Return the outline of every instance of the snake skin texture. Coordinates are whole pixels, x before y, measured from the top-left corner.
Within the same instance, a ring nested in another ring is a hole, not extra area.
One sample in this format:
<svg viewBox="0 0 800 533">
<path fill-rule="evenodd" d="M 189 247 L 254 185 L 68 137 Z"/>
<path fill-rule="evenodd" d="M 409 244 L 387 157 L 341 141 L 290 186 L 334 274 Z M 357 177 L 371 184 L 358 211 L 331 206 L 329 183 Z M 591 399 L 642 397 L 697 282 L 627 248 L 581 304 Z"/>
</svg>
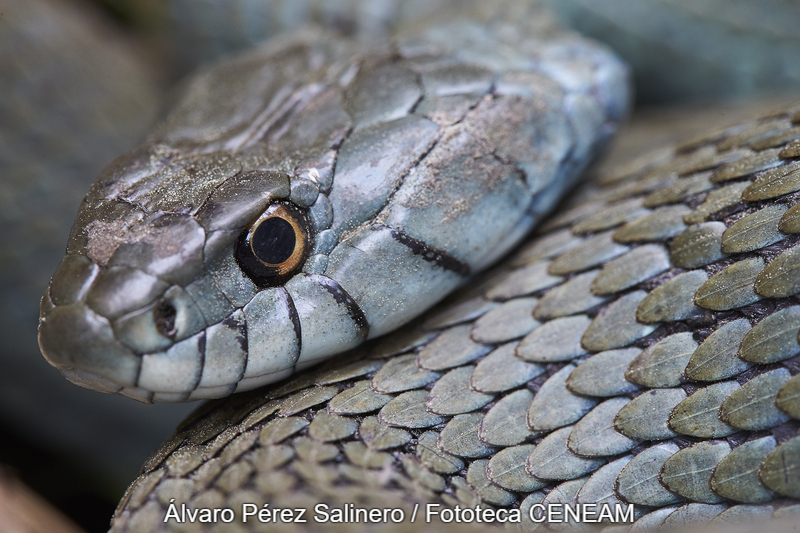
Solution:
<svg viewBox="0 0 800 533">
<path fill-rule="evenodd" d="M 234 58 L 202 70 L 190 81 L 174 109 L 144 144 L 104 169 L 81 206 L 63 258 L 42 301 L 39 340 L 44 356 L 71 381 L 104 392 L 115 392 L 143 401 L 175 402 L 221 397 L 276 381 L 407 323 L 513 248 L 550 211 L 600 151 L 626 113 L 629 99 L 626 67 L 603 46 L 553 26 L 528 2 L 511 2 L 470 19 L 469 12 L 405 28 L 391 38 L 366 44 L 315 28 L 296 31 Z M 276 240 L 270 229 L 255 237 L 262 220 L 288 222 L 301 229 L 291 235 L 288 258 L 268 265 L 253 250 Z M 268 218 L 278 208 L 286 218 Z"/>
<path fill-rule="evenodd" d="M 568 204 L 514 254 L 413 324 L 286 382 L 202 405 L 148 460 L 116 510 L 112 526 L 114 532 L 202 530 L 202 524 L 164 522 L 169 506 L 240 509 L 242 501 L 279 508 L 351 503 L 366 507 L 408 506 L 420 502 L 526 510 L 538 503 L 612 503 L 635 506 L 633 531 L 707 524 L 720 525 L 776 519 L 796 520 L 800 509 L 800 307 L 797 296 L 800 291 L 800 106 L 660 150 L 590 180 L 575 191 Z M 240 516 L 228 528 L 267 530 L 275 524 L 243 523 Z"/>
</svg>

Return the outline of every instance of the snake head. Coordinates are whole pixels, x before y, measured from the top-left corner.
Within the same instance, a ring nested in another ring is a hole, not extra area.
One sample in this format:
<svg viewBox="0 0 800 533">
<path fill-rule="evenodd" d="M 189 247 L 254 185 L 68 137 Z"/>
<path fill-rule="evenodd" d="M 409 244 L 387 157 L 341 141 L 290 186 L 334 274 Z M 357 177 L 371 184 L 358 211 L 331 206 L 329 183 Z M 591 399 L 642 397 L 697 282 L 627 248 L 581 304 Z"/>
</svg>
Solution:
<svg viewBox="0 0 800 533">
<path fill-rule="evenodd" d="M 542 40 L 533 33 L 520 33 L 518 48 L 492 45 L 497 35 L 509 39 L 507 26 L 465 24 L 408 37 L 369 55 L 320 32 L 302 33 L 201 71 L 188 85 L 176 108 L 142 146 L 111 164 L 95 182 L 80 209 L 67 248 L 42 301 L 39 340 L 44 356 L 72 382 L 104 392 L 118 392 L 142 401 L 180 401 L 223 396 L 269 383 L 395 329 L 414 318 L 513 247 L 571 185 L 623 116 L 626 105 L 626 69 L 609 53 L 573 36 Z"/>
<path fill-rule="evenodd" d="M 282 171 L 259 169 L 242 170 L 242 161 L 226 153 L 185 154 L 164 144 L 149 143 L 112 163 L 98 179 L 83 202 L 71 233 L 66 256 L 58 266 L 42 302 L 39 341 L 46 358 L 73 382 L 106 392 L 122 392 L 138 399 L 171 401 L 227 395 L 237 387 L 250 388 L 291 374 L 301 354 L 300 314 L 309 310 L 297 305 L 284 285 L 297 276 L 296 283 L 313 277 L 320 247 L 331 247 L 331 235 L 317 236 L 319 227 L 331 224 L 332 207 L 320 193 L 320 172 L 313 168 L 294 178 Z M 363 316 L 357 316 L 359 342 L 369 331 Z M 244 162 L 255 169 L 264 161 Z"/>
</svg>

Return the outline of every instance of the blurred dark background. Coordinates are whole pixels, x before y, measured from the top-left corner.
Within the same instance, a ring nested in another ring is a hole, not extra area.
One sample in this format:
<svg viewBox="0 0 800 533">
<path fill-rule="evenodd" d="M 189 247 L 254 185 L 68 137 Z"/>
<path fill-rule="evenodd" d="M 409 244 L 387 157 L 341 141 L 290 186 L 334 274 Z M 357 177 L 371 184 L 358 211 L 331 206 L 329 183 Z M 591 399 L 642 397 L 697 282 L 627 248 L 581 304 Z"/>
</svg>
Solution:
<svg viewBox="0 0 800 533">
<path fill-rule="evenodd" d="M 38 303 L 51 274 L 62 255 L 70 225 L 85 190 L 104 166 L 140 141 L 159 114 L 175 82 L 198 65 L 232 53 L 309 20 L 366 34 L 384 33 L 394 21 L 460 2 L 456 0 L 53 0 L 0 0 L 0 463 L 87 531 L 106 531 L 114 506 L 148 455 L 195 406 L 191 405 L 142 405 L 123 397 L 102 395 L 70 384 L 40 356 L 36 340 Z M 689 134 L 720 118 L 732 122 L 744 115 L 742 100 L 760 98 L 761 108 L 784 100 L 781 94 L 800 92 L 800 4 L 790 0 L 542 0 L 567 24 L 610 45 L 633 66 L 639 112 L 617 153 L 635 153 L 649 144 L 668 141 L 680 132 Z"/>
</svg>

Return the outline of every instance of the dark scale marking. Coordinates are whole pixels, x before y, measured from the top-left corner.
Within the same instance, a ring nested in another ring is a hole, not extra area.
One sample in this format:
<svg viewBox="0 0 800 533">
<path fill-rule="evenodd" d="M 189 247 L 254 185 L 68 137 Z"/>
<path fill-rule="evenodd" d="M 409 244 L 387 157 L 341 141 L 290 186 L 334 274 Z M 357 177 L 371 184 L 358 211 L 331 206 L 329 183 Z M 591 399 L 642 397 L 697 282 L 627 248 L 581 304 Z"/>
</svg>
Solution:
<svg viewBox="0 0 800 533">
<path fill-rule="evenodd" d="M 444 252 L 434 249 L 423 242 L 413 238 L 399 230 L 382 224 L 375 224 L 370 228 L 374 231 L 388 231 L 393 239 L 408 248 L 412 253 L 421 257 L 425 260 L 434 264 L 446 270 L 452 271 L 464 277 L 470 276 L 471 269 L 468 264 Z"/>
<path fill-rule="evenodd" d="M 198 352 L 199 352 L 201 361 L 199 366 L 197 375 L 193 385 L 192 390 L 196 390 L 202 378 L 202 374 L 205 366 L 206 352 L 206 332 L 202 331 L 198 339 Z"/>
<path fill-rule="evenodd" d="M 222 324 L 229 329 L 237 331 L 237 340 L 239 343 L 242 350 L 247 354 L 248 346 L 246 332 L 246 324 L 238 321 L 233 318 L 233 315 L 231 315 L 222 320 Z"/>
<path fill-rule="evenodd" d="M 241 315 L 242 319 L 241 322 L 233 317 L 235 313 L 225 318 L 222 322 L 223 325 L 229 329 L 235 331 L 237 334 L 236 339 L 239 344 L 241 349 L 245 356 L 245 359 L 240 373 L 232 385 L 233 388 L 231 392 L 234 390 L 238 382 L 242 380 L 246 371 L 249 354 L 248 343 L 246 319 L 243 313 Z"/>
<path fill-rule="evenodd" d="M 282 287 L 278 287 L 278 293 L 286 305 L 293 328 L 296 336 L 298 347 L 298 354 L 302 349 L 301 324 L 297 310 L 292 298 L 288 291 Z"/>
<path fill-rule="evenodd" d="M 369 333 L 370 326 L 363 312 L 358 304 L 349 294 L 349 293 L 334 280 L 325 276 L 314 274 L 304 274 L 309 278 L 328 291 L 334 298 L 337 303 L 346 307 L 348 313 L 359 329 L 358 336 L 365 339 Z"/>
<path fill-rule="evenodd" d="M 143 363 L 142 362 L 142 358 L 140 357 L 139 356 L 136 370 L 136 374 L 134 379 L 134 383 L 136 387 L 139 387 L 139 383 L 141 376 Z M 202 363 L 201 361 L 200 370 L 202 373 Z M 199 379 L 196 381 L 199 382 Z M 122 387 L 120 387 L 121 391 Z M 196 388 L 196 383 L 195 386 Z"/>
</svg>

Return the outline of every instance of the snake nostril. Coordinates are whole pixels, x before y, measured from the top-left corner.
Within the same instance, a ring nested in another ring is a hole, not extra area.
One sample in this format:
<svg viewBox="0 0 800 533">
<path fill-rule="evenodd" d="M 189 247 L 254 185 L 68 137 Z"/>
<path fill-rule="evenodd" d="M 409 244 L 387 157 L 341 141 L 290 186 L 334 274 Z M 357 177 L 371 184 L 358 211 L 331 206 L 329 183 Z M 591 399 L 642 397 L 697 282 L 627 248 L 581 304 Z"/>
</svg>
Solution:
<svg viewBox="0 0 800 533">
<path fill-rule="evenodd" d="M 154 312 L 155 326 L 158 332 L 165 337 L 173 339 L 177 332 L 176 325 L 176 318 L 177 312 L 174 306 L 167 302 L 161 302 L 156 308 Z"/>
</svg>

